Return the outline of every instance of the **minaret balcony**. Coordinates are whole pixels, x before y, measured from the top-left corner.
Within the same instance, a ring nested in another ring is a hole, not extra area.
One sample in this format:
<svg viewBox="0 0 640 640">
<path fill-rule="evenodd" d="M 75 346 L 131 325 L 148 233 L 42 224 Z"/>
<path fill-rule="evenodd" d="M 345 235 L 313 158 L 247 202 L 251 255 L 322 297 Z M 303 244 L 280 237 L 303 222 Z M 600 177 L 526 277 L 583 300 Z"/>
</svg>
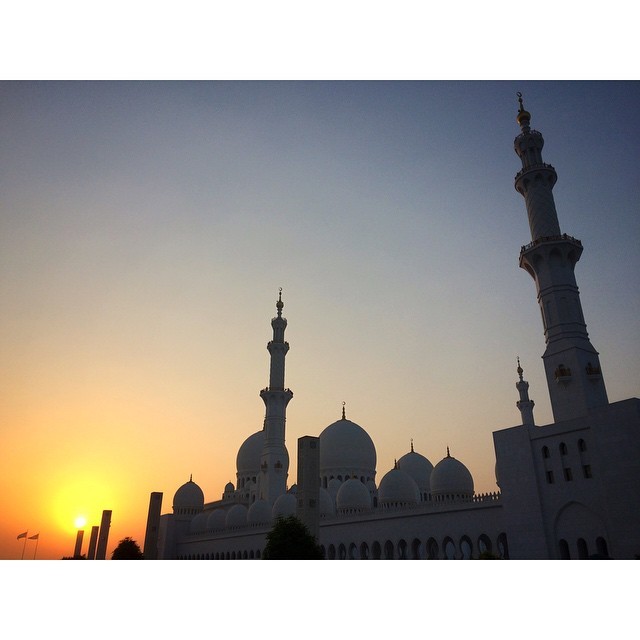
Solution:
<svg viewBox="0 0 640 640">
<path fill-rule="evenodd" d="M 551 164 L 545 163 L 538 163 L 526 167 L 519 171 L 515 176 L 514 180 L 518 181 L 517 180 L 523 175 L 529 171 L 541 169 L 547 169 L 551 170 L 555 173 L 555 168 Z"/>
<path fill-rule="evenodd" d="M 594 381 L 600 380 L 602 377 L 601 370 L 600 366 L 593 366 L 590 361 L 585 368 L 586 374 L 588 379 Z"/>
<path fill-rule="evenodd" d="M 545 243 L 565 241 L 565 242 L 569 242 L 582 249 L 582 245 L 581 241 L 567 234 L 560 234 L 562 235 L 540 237 L 528 244 L 521 247 L 520 255 L 539 245 Z"/>
<path fill-rule="evenodd" d="M 572 374 L 571 369 L 563 365 L 559 365 L 554 372 L 554 376 L 557 383 L 567 385 L 571 380 Z"/>
</svg>

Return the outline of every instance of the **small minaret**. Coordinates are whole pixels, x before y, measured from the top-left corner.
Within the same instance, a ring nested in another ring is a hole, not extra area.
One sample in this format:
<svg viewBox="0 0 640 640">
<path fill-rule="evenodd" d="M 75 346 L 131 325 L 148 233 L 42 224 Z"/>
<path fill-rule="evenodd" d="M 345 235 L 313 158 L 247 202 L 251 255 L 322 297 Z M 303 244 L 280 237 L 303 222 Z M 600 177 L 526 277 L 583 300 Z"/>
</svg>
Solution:
<svg viewBox="0 0 640 640">
<path fill-rule="evenodd" d="M 267 348 L 271 356 L 269 386 L 259 393 L 266 406 L 264 425 L 264 443 L 261 456 L 261 467 L 258 483 L 258 497 L 272 503 L 279 496 L 286 492 L 289 463 L 289 458 L 285 443 L 286 408 L 293 395 L 292 391 L 284 387 L 285 371 L 285 358 L 290 346 L 284 339 L 284 333 L 288 322 L 282 315 L 283 301 L 281 288 L 276 305 L 278 315 L 272 319 L 273 339 L 268 343 Z"/>
<path fill-rule="evenodd" d="M 527 425 L 534 426 L 534 419 L 533 415 L 534 401 L 529 399 L 528 393 L 529 383 L 523 379 L 523 371 L 518 357 L 517 362 L 518 364 L 517 371 L 519 378 L 519 382 L 516 383 L 516 387 L 519 393 L 520 399 L 516 404 L 521 413 L 523 425 Z"/>
<path fill-rule="evenodd" d="M 521 249 L 519 263 L 532 277 L 536 283 L 538 302 L 541 310 L 545 339 L 547 345 L 543 358 L 554 418 L 556 422 L 583 416 L 590 410 L 608 404 L 607 396 L 598 355 L 589 339 L 583 314 L 574 269 L 582 253 L 582 243 L 573 237 L 561 233 L 552 192 L 558 177 L 553 166 L 543 163 L 542 152 L 544 141 L 541 133 L 530 128 L 530 114 L 524 109 L 522 95 L 518 92 L 519 104 L 517 120 L 522 132 L 515 138 L 514 147 L 523 164 L 515 179 L 515 188 L 525 199 L 532 241 Z"/>
</svg>

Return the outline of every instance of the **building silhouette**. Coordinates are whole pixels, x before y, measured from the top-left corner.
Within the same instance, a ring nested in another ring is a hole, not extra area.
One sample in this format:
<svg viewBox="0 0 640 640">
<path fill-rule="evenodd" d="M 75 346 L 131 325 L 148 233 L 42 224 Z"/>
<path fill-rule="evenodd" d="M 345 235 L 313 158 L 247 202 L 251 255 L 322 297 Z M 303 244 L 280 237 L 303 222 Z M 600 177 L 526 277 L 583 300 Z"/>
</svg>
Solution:
<svg viewBox="0 0 640 640">
<path fill-rule="evenodd" d="M 633 558 L 640 553 L 640 473 L 640 400 L 636 398 L 609 404 L 598 353 L 589 340 L 574 271 L 583 251 L 582 242 L 561 231 L 552 191 L 557 179 L 555 168 L 542 160 L 543 134 L 530 128 L 531 117 L 520 96 L 517 120 L 520 130 L 513 144 L 523 166 L 515 178 L 515 188 L 524 198 L 532 239 L 520 249 L 520 265 L 535 281 L 546 346 L 543 359 L 554 423 L 535 425 L 534 404 L 519 360 L 516 371 L 517 406 L 522 417 L 519 425 L 493 432 L 497 492 L 477 495 L 470 471 L 447 450 L 445 457 L 434 465 L 412 447 L 377 482 L 376 447 L 366 430 L 346 417 L 345 407 L 340 418 L 317 435 L 301 438 L 298 444 L 298 483 L 288 488 L 289 456 L 285 441 L 286 409 L 294 394 L 285 385 L 285 358 L 290 346 L 285 340 L 286 321 L 280 292 L 271 326 L 269 387 L 259 392 L 265 404 L 264 428 L 245 439 L 236 456 L 236 483 L 227 483 L 219 498 L 209 502 L 191 477 L 174 495 L 171 513 L 160 514 L 161 494 L 152 494 L 144 555 L 161 559 L 260 559 L 270 527 L 279 516 L 297 515 L 317 538 L 327 559 L 466 559 L 489 555 L 506 559 Z"/>
</svg>

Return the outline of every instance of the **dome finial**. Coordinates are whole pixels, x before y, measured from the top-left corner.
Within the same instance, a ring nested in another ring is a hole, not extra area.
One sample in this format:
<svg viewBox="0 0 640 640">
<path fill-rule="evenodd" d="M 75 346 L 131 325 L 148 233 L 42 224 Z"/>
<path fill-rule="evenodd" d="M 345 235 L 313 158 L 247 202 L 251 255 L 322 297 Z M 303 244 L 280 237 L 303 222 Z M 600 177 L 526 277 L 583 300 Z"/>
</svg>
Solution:
<svg viewBox="0 0 640 640">
<path fill-rule="evenodd" d="M 279 290 L 279 297 L 277 302 L 276 305 L 278 316 L 279 318 L 282 314 L 282 310 L 284 306 L 284 304 L 282 301 L 282 287 L 280 287 Z"/>
<path fill-rule="evenodd" d="M 518 91 L 516 94 L 518 98 L 519 104 L 519 108 L 516 120 L 520 126 L 523 132 L 527 132 L 530 130 L 529 125 L 531 117 L 530 113 L 524 109 L 523 102 L 522 93 Z"/>
<path fill-rule="evenodd" d="M 523 370 L 520 363 L 519 357 L 517 357 L 517 362 L 518 366 L 517 368 L 517 372 L 519 376 L 520 381 L 523 381 Z"/>
<path fill-rule="evenodd" d="M 344 420 L 346 419 L 345 408 L 345 404 L 346 404 L 343 400 L 342 407 L 342 420 Z"/>
<path fill-rule="evenodd" d="M 413 442 L 413 438 L 412 437 L 410 441 L 411 445 L 411 452 L 414 452 Z"/>
<path fill-rule="evenodd" d="M 398 470 L 396 469 L 398 469 L 397 460 L 398 459 L 394 459 L 394 469 Z"/>
<path fill-rule="evenodd" d="M 447 458 L 451 457 L 450 454 L 449 446 L 447 444 L 447 456 L 446 456 Z"/>
<path fill-rule="evenodd" d="M 192 478 L 192 474 L 190 474 L 190 478 L 189 482 L 193 482 Z"/>
</svg>

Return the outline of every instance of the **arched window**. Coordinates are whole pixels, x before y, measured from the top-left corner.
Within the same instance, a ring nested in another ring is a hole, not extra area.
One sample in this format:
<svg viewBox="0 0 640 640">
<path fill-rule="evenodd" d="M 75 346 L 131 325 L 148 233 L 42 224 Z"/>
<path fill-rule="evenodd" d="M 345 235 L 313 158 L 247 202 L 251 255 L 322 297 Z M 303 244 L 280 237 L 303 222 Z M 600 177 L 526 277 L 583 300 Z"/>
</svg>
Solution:
<svg viewBox="0 0 640 640">
<path fill-rule="evenodd" d="M 455 559 L 456 551 L 455 544 L 451 538 L 446 538 L 443 542 L 444 557 L 448 560 L 452 560 Z"/>
<path fill-rule="evenodd" d="M 582 538 L 577 539 L 578 559 L 588 559 L 588 550 L 586 541 Z"/>
<path fill-rule="evenodd" d="M 420 540 L 416 538 L 412 543 L 412 559 L 424 559 L 423 550 L 423 546 Z"/>
<path fill-rule="evenodd" d="M 509 559 L 509 553 L 508 548 L 507 537 L 505 533 L 501 533 L 498 537 L 497 542 L 497 547 L 500 558 L 505 559 Z"/>
<path fill-rule="evenodd" d="M 542 449 L 542 457 L 546 459 L 550 457 L 549 447 L 545 446 Z"/>
<path fill-rule="evenodd" d="M 349 547 L 349 549 L 348 558 L 351 560 L 355 560 L 359 559 L 357 545 L 356 547 L 355 543 L 351 543 Z"/>
<path fill-rule="evenodd" d="M 390 560 L 394 559 L 394 547 L 392 542 L 388 540 L 385 542 L 384 551 L 385 559 Z"/>
<path fill-rule="evenodd" d="M 427 542 L 427 559 L 437 559 L 439 552 L 439 547 L 437 541 L 433 538 L 429 538 Z"/>
<path fill-rule="evenodd" d="M 472 555 L 472 545 L 471 541 L 468 536 L 463 536 L 460 541 L 460 551 L 463 559 L 471 559 Z"/>
<path fill-rule="evenodd" d="M 481 555 L 484 553 L 492 553 L 492 546 L 490 538 L 485 534 L 481 534 L 478 539 L 478 550 Z"/>
<path fill-rule="evenodd" d="M 587 448 L 586 443 L 583 438 L 578 441 L 578 448 L 580 452 L 586 452 Z"/>
<path fill-rule="evenodd" d="M 374 560 L 378 560 L 381 559 L 381 546 L 379 542 L 375 541 L 373 544 L 372 551 L 372 555 Z"/>
<path fill-rule="evenodd" d="M 404 560 L 408 559 L 407 544 L 405 540 L 401 539 L 398 544 L 398 555 L 399 559 L 403 559 Z"/>
<path fill-rule="evenodd" d="M 567 541 L 563 539 L 561 539 L 558 544 L 559 544 L 559 551 L 560 559 L 566 560 L 570 559 L 570 555 L 569 548 Z"/>
<path fill-rule="evenodd" d="M 608 549 L 606 541 L 603 537 L 598 537 L 596 540 L 596 548 L 598 555 L 604 558 L 609 558 Z"/>
<path fill-rule="evenodd" d="M 339 546 L 338 551 L 338 556 L 340 560 L 345 560 L 346 558 L 346 549 L 345 545 L 341 543 Z"/>
<path fill-rule="evenodd" d="M 328 557 L 330 560 L 334 560 L 336 557 L 336 553 L 335 546 L 332 544 L 330 544 L 328 550 Z"/>
<path fill-rule="evenodd" d="M 561 455 L 567 455 L 567 447 L 565 443 L 563 441 L 559 446 L 559 450 Z"/>
<path fill-rule="evenodd" d="M 363 542 L 360 547 L 360 558 L 366 560 L 368 560 L 370 556 L 369 553 L 369 548 L 366 542 Z"/>
</svg>

